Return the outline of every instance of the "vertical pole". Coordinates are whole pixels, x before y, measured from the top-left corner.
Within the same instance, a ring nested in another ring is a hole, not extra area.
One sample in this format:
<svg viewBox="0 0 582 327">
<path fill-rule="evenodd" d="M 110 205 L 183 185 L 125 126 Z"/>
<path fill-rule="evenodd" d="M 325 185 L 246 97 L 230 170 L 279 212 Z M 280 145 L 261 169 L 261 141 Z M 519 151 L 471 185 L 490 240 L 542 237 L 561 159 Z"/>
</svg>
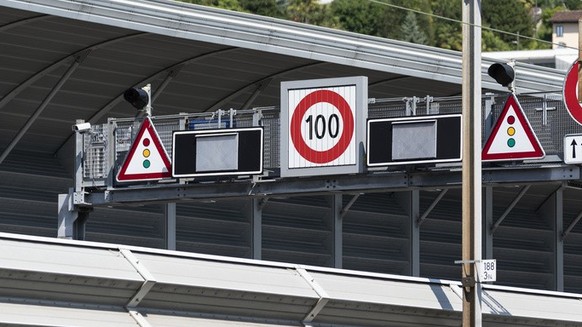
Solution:
<svg viewBox="0 0 582 327">
<path fill-rule="evenodd" d="M 562 238 L 562 232 L 564 229 L 564 189 L 561 188 L 556 191 L 555 197 L 556 205 L 554 214 L 555 218 L 554 223 L 554 260 L 555 289 L 557 292 L 564 292 L 564 241 Z"/>
<path fill-rule="evenodd" d="M 165 232 L 166 248 L 169 250 L 176 250 L 176 203 L 166 203 L 165 206 Z"/>
<path fill-rule="evenodd" d="M 420 215 L 420 205 L 419 190 L 411 190 L 410 193 L 410 213 L 411 235 L 410 237 L 411 247 L 410 251 L 411 257 L 410 257 L 411 275 L 419 278 L 420 274 L 420 226 L 418 222 L 418 219 Z"/>
<path fill-rule="evenodd" d="M 251 223 L 251 259 L 262 260 L 262 209 L 266 203 L 267 199 L 265 198 L 253 198 L 251 201 L 250 217 Z"/>
<path fill-rule="evenodd" d="M 484 242 L 484 253 L 485 259 L 493 259 L 493 233 L 491 227 L 494 223 L 493 218 L 493 187 L 489 185 L 484 187 L 485 193 L 485 205 L 484 212 L 485 216 L 483 220 L 483 230 L 485 239 Z"/>
<path fill-rule="evenodd" d="M 332 194 L 331 209 L 331 218 L 332 240 L 332 257 L 333 262 L 332 266 L 335 268 L 342 268 L 343 264 L 343 228 L 342 209 L 343 203 L 342 198 L 342 194 Z"/>
<path fill-rule="evenodd" d="M 419 190 L 415 188 L 414 190 L 401 192 L 396 193 L 398 199 L 408 216 L 408 228 L 410 232 L 409 237 L 409 275 L 417 277 L 420 276 L 420 225 L 418 221 L 420 214 L 420 203 Z"/>
<path fill-rule="evenodd" d="M 462 12 L 463 22 L 462 83 L 463 144 L 462 203 L 462 262 L 463 300 L 463 327 L 481 326 L 481 288 L 476 279 L 476 262 L 481 260 L 482 189 L 481 168 L 481 17 L 481 0 L 462 0 L 463 8 Z"/>
</svg>

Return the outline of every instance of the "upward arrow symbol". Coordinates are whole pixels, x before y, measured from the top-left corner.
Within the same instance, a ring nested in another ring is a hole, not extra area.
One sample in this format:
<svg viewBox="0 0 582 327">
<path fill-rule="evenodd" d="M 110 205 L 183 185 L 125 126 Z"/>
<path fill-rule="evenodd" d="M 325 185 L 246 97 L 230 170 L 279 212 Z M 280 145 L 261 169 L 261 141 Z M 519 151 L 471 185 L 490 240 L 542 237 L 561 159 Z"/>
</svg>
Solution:
<svg viewBox="0 0 582 327">
<path fill-rule="evenodd" d="M 570 145 L 572 146 L 572 157 L 573 159 L 576 158 L 576 149 L 575 151 L 577 143 L 575 139 L 573 139 Z"/>
</svg>

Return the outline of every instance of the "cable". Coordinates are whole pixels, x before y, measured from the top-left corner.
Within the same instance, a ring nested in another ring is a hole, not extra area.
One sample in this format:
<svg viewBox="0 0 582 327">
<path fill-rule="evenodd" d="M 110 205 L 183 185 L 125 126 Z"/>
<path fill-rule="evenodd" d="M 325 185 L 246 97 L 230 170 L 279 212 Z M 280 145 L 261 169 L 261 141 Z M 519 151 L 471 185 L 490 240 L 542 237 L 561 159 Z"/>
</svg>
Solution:
<svg viewBox="0 0 582 327">
<path fill-rule="evenodd" d="M 445 20 L 462 24 L 471 25 L 460 20 L 425 12 L 418 10 L 397 5 L 388 3 L 378 0 L 367 0 L 370 2 L 382 5 L 416 13 L 439 19 Z M 476 26 L 483 30 L 487 30 L 498 33 L 503 34 L 514 36 L 520 38 L 532 40 L 548 44 L 561 46 L 559 47 L 563 48 L 568 48 L 578 50 L 578 48 L 567 46 L 533 37 L 525 36 L 515 33 L 505 31 L 489 27 L 485 27 L 481 25 L 482 26 Z"/>
</svg>

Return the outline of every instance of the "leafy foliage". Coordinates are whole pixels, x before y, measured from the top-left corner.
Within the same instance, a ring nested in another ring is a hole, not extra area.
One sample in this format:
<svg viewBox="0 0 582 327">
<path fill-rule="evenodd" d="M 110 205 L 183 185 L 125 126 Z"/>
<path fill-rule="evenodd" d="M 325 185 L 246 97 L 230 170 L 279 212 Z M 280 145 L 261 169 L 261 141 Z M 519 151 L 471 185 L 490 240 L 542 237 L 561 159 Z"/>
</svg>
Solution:
<svg viewBox="0 0 582 327">
<path fill-rule="evenodd" d="M 298 22 L 330 27 L 367 35 L 383 37 L 430 45 L 447 49 L 462 50 L 462 25 L 461 20 L 462 0 L 335 0 L 323 3 L 318 0 L 176 0 L 190 3 L 252 13 L 267 16 L 287 19 Z M 483 29 L 482 42 L 484 51 L 551 48 L 547 41 L 551 41 L 552 27 L 549 20 L 556 11 L 582 9 L 582 0 L 481 0 Z"/>
<path fill-rule="evenodd" d="M 343 29 L 362 34 L 376 36 L 381 36 L 379 28 L 382 17 L 384 11 L 384 7 L 376 3 L 367 1 L 339 0 L 335 0 L 330 5 L 330 11 L 332 16 L 337 17 L 339 26 Z"/>
<path fill-rule="evenodd" d="M 410 42 L 420 44 L 427 44 L 428 40 L 426 35 L 421 31 L 418 25 L 416 18 L 416 14 L 412 12 L 408 12 L 405 17 L 401 27 L 401 39 Z"/>
</svg>

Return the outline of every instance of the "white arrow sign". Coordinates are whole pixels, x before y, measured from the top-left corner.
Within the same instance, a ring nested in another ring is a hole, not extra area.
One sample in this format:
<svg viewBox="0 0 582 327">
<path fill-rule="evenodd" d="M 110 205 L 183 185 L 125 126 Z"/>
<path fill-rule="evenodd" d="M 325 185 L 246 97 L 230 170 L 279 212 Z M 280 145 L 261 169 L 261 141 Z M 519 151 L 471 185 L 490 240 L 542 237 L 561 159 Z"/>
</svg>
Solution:
<svg viewBox="0 0 582 327">
<path fill-rule="evenodd" d="M 564 137 L 564 162 L 567 164 L 582 164 L 582 134 L 569 134 Z"/>
</svg>

